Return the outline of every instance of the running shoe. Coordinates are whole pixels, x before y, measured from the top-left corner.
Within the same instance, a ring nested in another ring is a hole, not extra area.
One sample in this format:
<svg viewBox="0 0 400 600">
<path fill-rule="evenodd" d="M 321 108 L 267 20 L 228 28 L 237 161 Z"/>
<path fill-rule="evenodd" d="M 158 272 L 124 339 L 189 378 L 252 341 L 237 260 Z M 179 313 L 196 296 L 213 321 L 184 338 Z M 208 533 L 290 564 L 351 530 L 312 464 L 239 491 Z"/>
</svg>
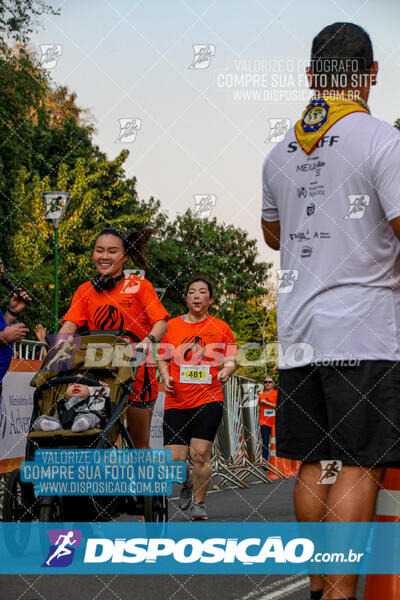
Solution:
<svg viewBox="0 0 400 600">
<path fill-rule="evenodd" d="M 192 498 L 193 484 L 187 484 L 186 482 L 182 485 L 179 498 L 178 503 L 179 508 L 183 511 L 187 510 L 191 504 L 192 500 Z"/>
<path fill-rule="evenodd" d="M 208 514 L 207 516 L 206 506 L 204 502 L 195 502 L 192 504 L 191 515 L 191 520 L 195 521 L 196 520 L 208 520 Z"/>
</svg>

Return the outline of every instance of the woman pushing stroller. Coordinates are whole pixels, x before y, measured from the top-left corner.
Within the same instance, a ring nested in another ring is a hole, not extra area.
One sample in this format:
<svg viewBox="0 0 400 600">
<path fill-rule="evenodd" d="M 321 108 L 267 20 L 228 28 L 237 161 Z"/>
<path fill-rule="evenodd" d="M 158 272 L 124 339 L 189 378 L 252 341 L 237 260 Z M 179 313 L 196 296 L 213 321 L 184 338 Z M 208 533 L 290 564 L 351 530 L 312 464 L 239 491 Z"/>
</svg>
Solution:
<svg viewBox="0 0 400 600">
<path fill-rule="evenodd" d="M 152 233 L 150 229 L 127 234 L 117 229 L 109 227 L 102 230 L 96 237 L 93 252 L 93 261 L 98 273 L 93 279 L 82 284 L 74 294 L 70 307 L 63 319 L 58 339 L 74 335 L 86 322 L 89 330 L 127 330 L 135 335 L 136 350 L 141 349 L 145 357 L 152 353 L 153 345 L 163 338 L 167 328 L 168 313 L 160 301 L 152 284 L 143 276 L 134 274 L 126 276 L 123 269 L 130 257 L 136 266 L 145 270 L 146 265 L 145 248 Z M 149 357 L 138 369 L 127 412 L 127 418 L 130 435 L 135 448 L 149 448 L 150 429 L 153 407 L 158 395 L 158 387 L 154 362 Z"/>
</svg>

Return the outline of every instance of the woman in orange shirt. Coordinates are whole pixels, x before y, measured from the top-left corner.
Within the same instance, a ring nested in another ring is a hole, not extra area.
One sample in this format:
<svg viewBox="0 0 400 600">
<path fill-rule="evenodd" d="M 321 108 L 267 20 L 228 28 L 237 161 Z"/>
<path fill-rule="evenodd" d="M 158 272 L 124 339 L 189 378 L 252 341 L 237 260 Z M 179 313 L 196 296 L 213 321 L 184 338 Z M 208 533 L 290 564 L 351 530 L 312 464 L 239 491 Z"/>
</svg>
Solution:
<svg viewBox="0 0 400 600">
<path fill-rule="evenodd" d="M 141 348 L 145 356 L 151 354 L 153 347 L 165 334 L 169 315 L 161 303 L 152 284 L 141 275 L 124 275 L 123 267 L 130 257 L 137 267 L 146 268 L 145 247 L 152 232 L 151 230 L 142 230 L 129 235 L 115 228 L 105 228 L 96 237 L 93 253 L 93 259 L 97 272 L 96 276 L 79 287 L 72 300 L 70 307 L 62 321 L 59 338 L 75 334 L 78 329 L 87 323 L 89 330 L 127 330 L 134 334 L 136 344 L 136 351 Z M 148 448 L 153 407 L 158 395 L 155 366 L 150 357 L 138 369 L 127 413 L 127 418 L 130 436 L 136 448 Z"/>
<path fill-rule="evenodd" d="M 223 397 L 222 384 L 226 382 L 236 368 L 235 356 L 237 349 L 233 335 L 229 327 L 225 322 L 210 315 L 208 311 L 213 299 L 212 285 L 205 276 L 197 276 L 189 282 L 186 292 L 187 313 L 171 320 L 168 326 L 168 331 L 163 340 L 167 354 L 159 357 L 158 364 L 165 386 L 166 393 L 163 428 L 164 432 L 164 446 L 172 450 L 173 460 L 186 461 L 190 453 L 193 464 L 193 485 L 189 475 L 182 488 L 178 504 L 185 511 L 191 503 L 193 489 L 194 501 L 192 508 L 192 520 L 204 520 L 208 519 L 204 501 L 212 474 L 211 463 L 212 445 L 223 414 Z"/>
</svg>

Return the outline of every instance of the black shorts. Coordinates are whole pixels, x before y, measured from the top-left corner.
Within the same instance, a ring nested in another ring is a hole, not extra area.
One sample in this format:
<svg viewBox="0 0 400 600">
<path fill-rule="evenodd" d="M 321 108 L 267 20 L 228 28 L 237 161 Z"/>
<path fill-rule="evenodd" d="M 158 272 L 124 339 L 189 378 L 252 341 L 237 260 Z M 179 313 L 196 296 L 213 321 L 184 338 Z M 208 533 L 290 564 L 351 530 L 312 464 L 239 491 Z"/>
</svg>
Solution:
<svg viewBox="0 0 400 600">
<path fill-rule="evenodd" d="M 344 465 L 400 465 L 400 364 L 392 361 L 361 361 L 358 366 L 317 366 L 313 365 L 280 371 L 276 418 L 277 456 L 309 462 L 334 459 L 341 460 Z"/>
<path fill-rule="evenodd" d="M 164 412 L 163 431 L 164 437 L 164 446 L 171 445 L 184 445 L 189 446 L 192 438 L 207 440 L 213 443 L 223 415 L 223 402 L 210 402 L 195 408 L 185 409 L 166 409 Z"/>
</svg>

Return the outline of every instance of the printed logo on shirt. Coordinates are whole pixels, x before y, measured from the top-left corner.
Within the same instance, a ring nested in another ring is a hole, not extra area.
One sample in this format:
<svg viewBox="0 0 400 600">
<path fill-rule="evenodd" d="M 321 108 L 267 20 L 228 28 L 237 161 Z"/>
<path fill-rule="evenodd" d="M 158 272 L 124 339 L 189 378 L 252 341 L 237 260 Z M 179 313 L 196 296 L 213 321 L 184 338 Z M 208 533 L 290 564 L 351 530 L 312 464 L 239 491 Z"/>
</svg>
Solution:
<svg viewBox="0 0 400 600">
<path fill-rule="evenodd" d="M 322 166 L 325 166 L 325 162 L 318 160 L 317 161 L 304 163 L 300 165 L 297 165 L 296 170 L 296 172 L 312 172 L 316 176 L 318 177 L 320 175 Z"/>
<path fill-rule="evenodd" d="M 122 315 L 116 307 L 107 304 L 98 307 L 94 314 L 94 321 L 96 326 L 98 330 L 117 329 L 123 329 L 124 325 L 124 320 Z"/>
<path fill-rule="evenodd" d="M 301 256 L 302 258 L 309 257 L 312 255 L 312 247 L 308 246 L 303 246 L 301 253 Z"/>
<path fill-rule="evenodd" d="M 317 184 L 317 182 L 313 182 L 310 186 L 309 191 L 309 195 L 312 197 L 319 195 L 324 195 L 325 193 L 324 185 L 320 184 Z"/>
<path fill-rule="evenodd" d="M 306 198 L 308 193 L 306 188 L 305 187 L 301 187 L 297 189 L 297 194 L 298 198 L 302 199 Z"/>
<path fill-rule="evenodd" d="M 194 335 L 184 339 L 181 343 L 179 348 L 184 360 L 191 360 L 193 359 L 200 360 L 203 356 L 206 350 L 206 344 L 200 336 Z"/>
<path fill-rule="evenodd" d="M 340 136 L 334 135 L 330 136 L 322 136 L 316 145 L 316 148 L 320 148 L 326 145 L 326 146 L 330 147 L 334 144 L 340 141 Z M 297 151 L 299 145 L 297 141 L 293 141 L 288 144 L 287 148 L 287 152 L 290 153 Z"/>
<path fill-rule="evenodd" d="M 306 206 L 306 212 L 307 216 L 310 216 L 314 214 L 315 212 L 315 204 L 313 202 Z"/>
<path fill-rule="evenodd" d="M 348 195 L 349 205 L 348 213 L 344 218 L 355 219 L 359 219 L 363 217 L 365 213 L 366 208 L 369 204 L 370 197 L 367 195 Z"/>
<path fill-rule="evenodd" d="M 311 239 L 309 230 L 308 228 L 306 232 L 300 232 L 290 233 L 289 236 L 291 240 L 296 240 L 300 241 L 309 240 Z"/>
</svg>

